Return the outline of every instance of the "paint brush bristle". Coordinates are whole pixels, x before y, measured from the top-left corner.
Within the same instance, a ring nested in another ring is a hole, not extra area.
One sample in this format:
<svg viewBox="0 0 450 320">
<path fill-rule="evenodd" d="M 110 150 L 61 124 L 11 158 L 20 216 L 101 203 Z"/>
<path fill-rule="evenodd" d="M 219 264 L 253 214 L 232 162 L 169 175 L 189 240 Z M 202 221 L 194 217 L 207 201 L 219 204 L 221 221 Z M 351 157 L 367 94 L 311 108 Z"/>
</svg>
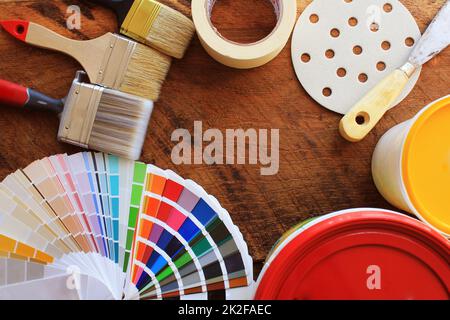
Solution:
<svg viewBox="0 0 450 320">
<path fill-rule="evenodd" d="M 172 57 L 179 58 L 183 57 L 195 33 L 195 27 L 191 19 L 179 12 L 165 5 L 153 0 L 135 0 L 133 5 L 130 10 L 121 27 L 121 33 L 122 33 L 138 41 L 146 44 Z"/>
<path fill-rule="evenodd" d="M 126 94 L 113 90 L 105 89 L 100 100 L 88 144 L 90 148 L 101 151 L 105 151 L 131 159 L 139 159 L 147 131 L 147 129 L 153 107 L 152 101 L 140 99 L 132 95 Z"/>
<path fill-rule="evenodd" d="M 156 101 L 160 94 L 163 83 L 170 68 L 171 62 L 171 58 L 153 49 L 141 44 L 136 44 L 135 48 L 131 56 L 120 86 L 118 90 L 146 98 Z"/>
<path fill-rule="evenodd" d="M 161 10 L 152 27 L 149 33 L 145 38 L 147 43 L 165 53 L 176 58 L 182 58 L 184 55 L 195 33 L 195 27 L 192 21 L 181 13 L 166 6 L 162 6 Z"/>
<path fill-rule="evenodd" d="M 77 75 L 68 94 L 61 117 L 58 139 L 64 142 L 124 157 L 131 160 L 137 160 L 140 156 L 147 130 L 148 125 L 153 108 L 153 101 L 134 95 L 82 82 L 87 75 L 82 72 L 77 72 Z"/>
</svg>

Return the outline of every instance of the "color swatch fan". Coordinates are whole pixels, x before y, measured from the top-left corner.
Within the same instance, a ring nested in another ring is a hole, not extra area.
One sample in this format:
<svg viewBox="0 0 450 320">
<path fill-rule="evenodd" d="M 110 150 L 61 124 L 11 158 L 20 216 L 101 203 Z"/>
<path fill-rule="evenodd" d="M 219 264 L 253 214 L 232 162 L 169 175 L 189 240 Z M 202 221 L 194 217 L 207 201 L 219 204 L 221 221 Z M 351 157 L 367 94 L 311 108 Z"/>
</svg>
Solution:
<svg viewBox="0 0 450 320">
<path fill-rule="evenodd" d="M 227 211 L 221 207 L 217 200 L 192 181 L 183 179 L 171 171 L 101 153 L 84 152 L 73 155 L 56 155 L 36 161 L 24 169 L 11 174 L 0 183 L 0 299 L 247 299 L 252 297 L 253 276 L 252 260 L 239 229 L 234 225 Z"/>
</svg>

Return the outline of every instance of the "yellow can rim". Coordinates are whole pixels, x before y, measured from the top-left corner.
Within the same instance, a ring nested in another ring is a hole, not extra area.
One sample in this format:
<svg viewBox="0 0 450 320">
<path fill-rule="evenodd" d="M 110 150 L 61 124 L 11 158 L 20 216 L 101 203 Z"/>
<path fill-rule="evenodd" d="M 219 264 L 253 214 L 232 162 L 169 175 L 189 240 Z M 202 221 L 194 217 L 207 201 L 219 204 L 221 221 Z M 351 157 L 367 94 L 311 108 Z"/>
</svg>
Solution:
<svg viewBox="0 0 450 320">
<path fill-rule="evenodd" d="M 446 221 L 439 218 L 429 210 L 427 204 L 422 201 L 421 200 L 414 187 L 414 179 L 408 169 L 410 158 L 411 160 L 415 139 L 418 133 L 439 110 L 446 107 L 450 108 L 450 95 L 435 101 L 426 107 L 413 119 L 413 123 L 404 141 L 401 163 L 401 171 L 403 183 L 408 197 L 415 210 L 415 214 L 424 221 L 439 231 L 448 235 L 450 235 L 450 220 Z M 450 148 L 450 141 L 449 143 L 449 150 Z"/>
</svg>

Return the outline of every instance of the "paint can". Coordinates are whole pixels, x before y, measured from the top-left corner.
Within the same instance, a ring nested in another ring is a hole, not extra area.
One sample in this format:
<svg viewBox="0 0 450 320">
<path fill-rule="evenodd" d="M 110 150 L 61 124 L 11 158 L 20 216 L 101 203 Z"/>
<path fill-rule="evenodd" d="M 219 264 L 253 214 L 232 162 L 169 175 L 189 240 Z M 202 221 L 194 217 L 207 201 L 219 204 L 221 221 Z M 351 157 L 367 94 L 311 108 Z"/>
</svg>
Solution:
<svg viewBox="0 0 450 320">
<path fill-rule="evenodd" d="M 362 208 L 339 211 L 301 224 L 288 231 L 273 248 L 258 279 L 255 300 L 300 300 L 331 299 L 335 300 L 350 299 L 450 299 L 450 242 L 437 232 L 418 220 L 396 212 L 379 209 Z"/>
<path fill-rule="evenodd" d="M 398 208 L 414 214 L 427 224 L 446 236 L 450 238 L 450 203 L 449 199 L 450 181 L 450 94 L 430 104 L 421 110 L 415 117 L 392 128 L 381 138 L 374 152 L 372 163 L 372 172 L 374 181 L 379 191 L 387 201 Z"/>
</svg>

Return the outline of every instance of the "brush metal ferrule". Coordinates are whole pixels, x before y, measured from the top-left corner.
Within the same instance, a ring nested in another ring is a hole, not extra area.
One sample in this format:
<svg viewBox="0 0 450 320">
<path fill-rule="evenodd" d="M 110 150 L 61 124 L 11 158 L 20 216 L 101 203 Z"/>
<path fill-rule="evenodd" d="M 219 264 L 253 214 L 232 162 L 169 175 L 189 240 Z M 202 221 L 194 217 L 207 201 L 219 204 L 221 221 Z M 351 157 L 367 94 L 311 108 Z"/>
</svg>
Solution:
<svg viewBox="0 0 450 320">
<path fill-rule="evenodd" d="M 139 39 L 139 41 L 145 41 L 149 34 L 155 21 L 158 16 L 162 6 L 161 4 L 155 1 L 149 0 L 135 0 L 124 21 L 121 27 L 120 32 L 132 38 Z"/>
<path fill-rule="evenodd" d="M 120 36 L 115 34 L 111 34 L 109 44 L 98 71 L 97 78 L 93 82 L 97 83 L 109 88 L 116 89 L 120 89 L 124 81 L 124 78 L 129 66 L 131 58 L 137 45 L 135 41 Z"/>
<path fill-rule="evenodd" d="M 88 148 L 89 141 L 99 105 L 104 89 L 103 87 L 80 82 L 80 76 L 82 73 L 78 72 L 77 77 L 74 81 L 65 102 L 64 110 L 61 115 L 61 120 L 58 135 L 58 140 L 71 144 L 85 148 Z"/>
</svg>

